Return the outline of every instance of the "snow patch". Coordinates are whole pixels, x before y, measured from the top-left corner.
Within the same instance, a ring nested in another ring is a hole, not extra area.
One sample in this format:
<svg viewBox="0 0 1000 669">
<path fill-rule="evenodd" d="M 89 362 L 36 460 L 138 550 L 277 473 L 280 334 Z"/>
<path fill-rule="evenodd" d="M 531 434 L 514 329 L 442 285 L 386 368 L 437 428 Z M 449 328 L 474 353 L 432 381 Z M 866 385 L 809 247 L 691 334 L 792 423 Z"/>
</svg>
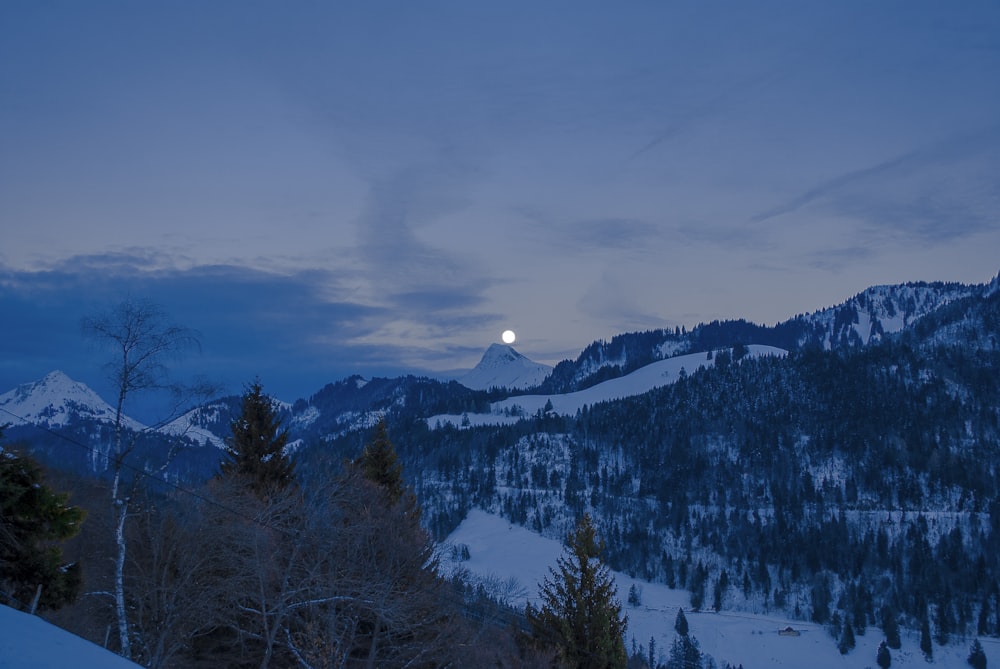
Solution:
<svg viewBox="0 0 1000 669">
<path fill-rule="evenodd" d="M 656 388 L 672 384 L 684 373 L 689 374 L 702 367 L 714 365 L 716 356 L 709 360 L 705 352 L 670 358 L 652 363 L 625 376 L 609 380 L 587 389 L 566 394 L 516 396 L 491 404 L 489 414 L 437 415 L 427 419 L 428 426 L 433 429 L 449 424 L 458 427 L 466 427 L 491 424 L 510 424 L 544 411 L 551 402 L 551 412 L 562 415 L 574 415 L 585 406 L 591 406 L 597 403 L 640 395 Z M 754 357 L 771 355 L 784 356 L 788 351 L 770 346 L 752 345 L 748 347 L 748 356 Z"/>
</svg>

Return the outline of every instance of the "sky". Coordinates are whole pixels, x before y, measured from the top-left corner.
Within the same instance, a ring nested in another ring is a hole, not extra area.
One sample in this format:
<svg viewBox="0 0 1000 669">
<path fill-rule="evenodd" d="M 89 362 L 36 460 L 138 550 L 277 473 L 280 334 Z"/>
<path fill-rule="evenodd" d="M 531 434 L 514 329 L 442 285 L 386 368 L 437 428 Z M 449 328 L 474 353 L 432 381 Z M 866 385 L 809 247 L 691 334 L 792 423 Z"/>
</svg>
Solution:
<svg viewBox="0 0 1000 669">
<path fill-rule="evenodd" d="M 0 391 L 59 369 L 101 391 L 100 352 L 80 335 L 80 320 L 125 299 L 147 299 L 201 335 L 201 352 L 174 363 L 180 376 L 203 372 L 234 392 L 258 376 L 265 390 L 291 402 L 348 375 L 442 374 L 472 367 L 506 328 L 517 332 L 516 350 L 547 365 L 575 356 L 590 343 L 622 333 L 734 318 L 769 324 L 841 302 L 871 285 L 926 280 L 984 283 L 1000 272 L 1000 9 L 996 2 L 673 2 L 669 1 L 337 2 L 7 0 L 0 10 Z"/>
</svg>

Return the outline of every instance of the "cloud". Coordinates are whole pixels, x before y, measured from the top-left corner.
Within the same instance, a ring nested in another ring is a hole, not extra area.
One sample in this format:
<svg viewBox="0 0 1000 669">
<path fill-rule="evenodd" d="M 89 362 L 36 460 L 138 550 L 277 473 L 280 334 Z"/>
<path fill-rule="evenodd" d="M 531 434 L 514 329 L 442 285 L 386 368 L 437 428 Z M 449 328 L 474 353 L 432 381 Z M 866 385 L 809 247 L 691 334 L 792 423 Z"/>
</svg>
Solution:
<svg viewBox="0 0 1000 669">
<path fill-rule="evenodd" d="M 610 327 L 614 330 L 622 332 L 672 326 L 662 315 L 651 312 L 636 300 L 629 297 L 635 293 L 626 289 L 627 281 L 623 282 L 612 269 L 606 269 L 597 280 L 593 282 L 579 300 L 577 306 L 579 311 Z"/>
<path fill-rule="evenodd" d="M 141 271 L 145 253 L 130 259 L 123 253 L 109 258 L 90 257 L 64 260 L 58 267 L 37 273 L 0 269 L 0 313 L 4 313 L 5 358 L 0 366 L 0 392 L 59 368 L 100 389 L 102 354 L 83 339 L 79 325 L 81 317 L 102 311 L 127 296 L 140 297 L 160 305 L 173 321 L 200 332 L 203 352 L 174 364 L 180 376 L 206 375 L 235 393 L 247 381 L 259 375 L 270 391 L 287 400 L 309 395 L 324 384 L 351 374 L 386 375 L 420 371 L 419 366 L 407 369 L 399 350 L 388 345 L 367 343 L 365 339 L 397 318 L 392 309 L 352 299 L 339 286 L 347 279 L 334 271 L 312 270 L 283 275 L 223 265 L 177 270 Z M 437 321 L 428 316 L 431 326 L 445 330 L 462 326 L 452 315 Z M 428 295 L 421 298 L 426 307 L 445 297 Z M 416 351 L 408 350 L 408 358 L 418 362 L 422 359 Z M 108 272 L 109 263 L 118 269 Z"/>
<path fill-rule="evenodd" d="M 628 250 L 642 248 L 660 235 L 656 225 L 641 220 L 626 218 L 604 218 L 576 222 L 562 227 L 565 234 L 564 240 L 572 246 L 584 250 L 606 251 L 610 249 Z"/>
<path fill-rule="evenodd" d="M 367 341 L 403 346 L 401 339 L 417 329 L 436 338 L 457 335 L 471 327 L 482 326 L 498 320 L 499 316 L 482 311 L 486 303 L 485 293 L 497 282 L 463 254 L 451 252 L 422 240 L 419 231 L 467 207 L 466 199 L 456 195 L 466 184 L 467 176 L 455 173 L 455 169 L 432 165 L 399 169 L 387 176 L 373 180 L 367 203 L 357 223 L 359 241 L 357 251 L 365 284 L 366 298 L 371 304 L 382 305 L 390 314 Z"/>
<path fill-rule="evenodd" d="M 875 257 L 875 253 L 871 247 L 855 245 L 841 248 L 833 248 L 810 254 L 806 258 L 806 264 L 810 267 L 824 271 L 840 271 L 850 266 L 870 262 Z"/>
<path fill-rule="evenodd" d="M 932 244 L 964 237 L 996 226 L 1000 216 L 1000 127 L 995 126 L 972 133 L 952 137 L 897 156 L 869 167 L 851 171 L 821 183 L 801 194 L 752 217 L 752 222 L 758 224 L 816 207 L 857 221 L 868 240 L 876 240 L 887 235 L 923 244 Z"/>
</svg>

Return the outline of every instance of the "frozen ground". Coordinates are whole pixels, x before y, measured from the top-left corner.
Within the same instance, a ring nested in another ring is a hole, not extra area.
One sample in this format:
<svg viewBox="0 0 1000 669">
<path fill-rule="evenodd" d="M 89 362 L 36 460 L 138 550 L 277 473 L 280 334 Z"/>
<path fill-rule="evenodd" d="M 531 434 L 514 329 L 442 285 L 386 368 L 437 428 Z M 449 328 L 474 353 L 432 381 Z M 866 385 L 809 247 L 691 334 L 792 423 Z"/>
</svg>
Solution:
<svg viewBox="0 0 1000 669">
<path fill-rule="evenodd" d="M 92 643 L 63 630 L 37 617 L 0 605 L 0 669 L 138 669 L 138 665 L 124 659 Z"/>
<path fill-rule="evenodd" d="M 684 607 L 691 633 L 698 641 L 703 651 L 711 655 L 721 667 L 727 662 L 750 669 L 762 667 L 778 667 L 818 669 L 838 669 L 875 667 L 876 650 L 882 638 L 877 628 L 869 628 L 865 635 L 857 637 L 857 647 L 846 656 L 840 654 L 834 641 L 821 626 L 779 617 L 738 613 L 690 612 L 688 593 L 682 590 L 672 590 L 663 585 L 639 581 L 615 572 L 620 598 L 625 601 L 632 583 L 642 587 L 642 605 L 636 607 L 625 605 L 629 625 L 627 647 L 631 650 L 631 639 L 646 646 L 652 635 L 661 651 L 667 651 L 674 638 L 673 624 L 679 607 Z M 537 585 L 562 552 L 560 544 L 484 511 L 473 509 L 445 544 L 469 546 L 470 560 L 458 563 L 444 562 L 445 569 L 464 567 L 475 575 L 501 582 L 516 579 L 522 587 L 516 603 L 521 606 L 529 599 L 537 603 Z M 918 647 L 918 635 L 904 631 L 902 648 L 892 652 L 892 668 L 926 668 L 928 664 Z M 934 645 L 934 665 L 959 669 L 968 666 L 965 660 L 971 639 L 963 639 L 944 647 Z M 991 667 L 1000 666 L 1000 643 L 994 639 L 981 639 Z M 776 633 L 788 625 L 801 632 L 797 637 L 780 636 Z"/>
</svg>

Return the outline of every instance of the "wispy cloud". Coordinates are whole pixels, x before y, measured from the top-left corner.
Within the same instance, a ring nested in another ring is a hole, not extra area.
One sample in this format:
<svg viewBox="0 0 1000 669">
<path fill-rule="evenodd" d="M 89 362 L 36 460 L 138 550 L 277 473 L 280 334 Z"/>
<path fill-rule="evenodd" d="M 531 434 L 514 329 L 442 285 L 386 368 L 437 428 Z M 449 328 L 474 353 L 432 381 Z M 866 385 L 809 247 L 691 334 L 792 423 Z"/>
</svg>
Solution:
<svg viewBox="0 0 1000 669">
<path fill-rule="evenodd" d="M 373 182 L 366 206 L 358 221 L 358 253 L 370 303 L 391 308 L 393 325 L 388 322 L 381 328 L 385 334 L 418 327 L 435 336 L 451 335 L 471 326 L 495 320 L 496 316 L 482 311 L 486 302 L 484 294 L 495 281 L 464 255 L 449 252 L 424 241 L 418 236 L 419 229 L 464 208 L 467 203 L 457 194 L 464 180 L 452 171 L 431 165 L 423 169 L 413 168 L 399 170 L 389 176 Z"/>
<path fill-rule="evenodd" d="M 752 217 L 751 222 L 758 224 L 815 207 L 858 221 L 868 235 L 891 234 L 922 243 L 934 243 L 966 236 L 1000 224 L 1000 125 L 976 132 L 948 138 L 868 167 L 848 172 L 819 184 L 801 194 Z"/>
<path fill-rule="evenodd" d="M 656 225 L 645 221 L 627 218 L 602 218 L 575 222 L 561 227 L 559 233 L 562 241 L 572 247 L 585 250 L 607 251 L 608 249 L 627 250 L 641 249 L 660 236 L 660 231 Z"/>
</svg>

